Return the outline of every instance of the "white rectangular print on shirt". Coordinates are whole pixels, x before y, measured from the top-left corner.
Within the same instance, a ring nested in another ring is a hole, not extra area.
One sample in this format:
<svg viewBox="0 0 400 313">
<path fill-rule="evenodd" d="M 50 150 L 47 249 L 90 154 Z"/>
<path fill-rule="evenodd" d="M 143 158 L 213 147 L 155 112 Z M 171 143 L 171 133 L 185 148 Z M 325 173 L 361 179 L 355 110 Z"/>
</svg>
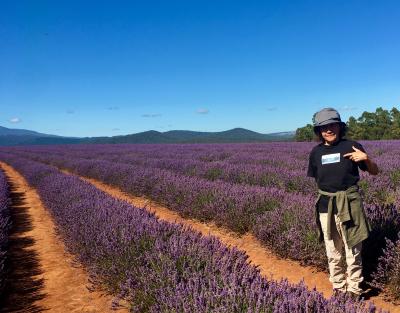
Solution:
<svg viewBox="0 0 400 313">
<path fill-rule="evenodd" d="M 340 153 L 333 153 L 335 154 L 322 155 L 321 162 L 322 160 L 322 165 L 327 164 L 336 163 L 340 162 Z"/>
</svg>

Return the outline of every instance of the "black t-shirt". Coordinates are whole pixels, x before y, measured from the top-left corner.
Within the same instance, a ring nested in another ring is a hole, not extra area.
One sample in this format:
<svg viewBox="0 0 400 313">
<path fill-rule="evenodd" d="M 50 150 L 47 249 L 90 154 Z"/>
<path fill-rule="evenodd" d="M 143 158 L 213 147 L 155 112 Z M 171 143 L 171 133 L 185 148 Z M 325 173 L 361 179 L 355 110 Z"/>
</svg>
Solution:
<svg viewBox="0 0 400 313">
<path fill-rule="evenodd" d="M 358 162 L 353 162 L 347 157 L 343 157 L 344 154 L 354 152 L 352 146 L 364 152 L 366 152 L 360 143 L 350 140 L 342 139 L 337 142 L 329 146 L 322 143 L 314 147 L 311 152 L 309 158 L 309 163 L 307 176 L 315 178 L 318 188 L 324 191 L 331 192 L 343 191 L 358 183 L 359 179 L 359 173 L 358 168 L 364 171 L 367 169 L 366 163 L 364 161 Z M 318 207 L 320 212 L 327 212 L 328 197 L 322 195 Z"/>
</svg>

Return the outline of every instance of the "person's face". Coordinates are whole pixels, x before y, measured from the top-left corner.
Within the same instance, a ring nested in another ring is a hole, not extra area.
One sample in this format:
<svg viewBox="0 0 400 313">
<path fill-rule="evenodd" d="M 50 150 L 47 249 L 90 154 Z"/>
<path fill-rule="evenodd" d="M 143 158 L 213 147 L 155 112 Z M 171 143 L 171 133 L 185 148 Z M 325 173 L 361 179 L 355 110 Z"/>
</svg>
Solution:
<svg viewBox="0 0 400 313">
<path fill-rule="evenodd" d="M 333 124 L 329 124 L 321 126 L 320 125 L 320 130 L 322 137 L 325 141 L 325 144 L 329 145 L 333 143 L 339 139 L 340 128 L 339 123 L 331 123 Z"/>
</svg>

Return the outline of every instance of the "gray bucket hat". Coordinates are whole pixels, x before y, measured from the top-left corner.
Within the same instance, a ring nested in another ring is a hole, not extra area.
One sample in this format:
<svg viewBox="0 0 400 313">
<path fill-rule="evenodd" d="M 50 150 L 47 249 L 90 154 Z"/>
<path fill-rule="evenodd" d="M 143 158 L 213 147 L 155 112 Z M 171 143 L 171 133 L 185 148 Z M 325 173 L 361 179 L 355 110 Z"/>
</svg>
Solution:
<svg viewBox="0 0 400 313">
<path fill-rule="evenodd" d="M 339 114 L 335 109 L 331 108 L 325 108 L 314 114 L 313 119 L 314 129 L 321 126 L 330 124 L 335 123 L 339 123 L 344 124 L 346 123 L 342 122 Z"/>
</svg>

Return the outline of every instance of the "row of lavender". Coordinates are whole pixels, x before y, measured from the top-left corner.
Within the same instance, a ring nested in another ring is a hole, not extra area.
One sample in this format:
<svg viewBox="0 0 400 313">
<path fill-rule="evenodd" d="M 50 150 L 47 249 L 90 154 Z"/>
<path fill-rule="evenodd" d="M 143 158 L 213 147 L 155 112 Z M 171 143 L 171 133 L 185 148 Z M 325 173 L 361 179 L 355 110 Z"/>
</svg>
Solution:
<svg viewBox="0 0 400 313">
<path fill-rule="evenodd" d="M 314 195 L 310 192 L 304 194 L 290 193 L 279 188 L 241 185 L 220 181 L 211 181 L 201 178 L 182 175 L 174 171 L 144 166 L 146 159 L 163 161 L 178 153 L 183 155 L 182 159 L 187 160 L 190 153 L 197 152 L 200 156 L 192 155 L 193 159 L 200 159 L 207 164 L 228 160 L 232 164 L 249 156 L 249 165 L 264 161 L 258 156 L 263 150 L 277 165 L 279 159 L 271 157 L 282 151 L 295 154 L 289 157 L 290 162 L 284 162 L 283 155 L 280 162 L 290 168 L 290 163 L 303 161 L 302 165 L 296 164 L 305 170 L 309 145 L 282 146 L 274 145 L 256 145 L 250 158 L 251 147 L 247 145 L 179 146 L 129 146 L 70 146 L 66 148 L 43 147 L 25 149 L 24 154 L 55 165 L 71 169 L 82 175 L 86 175 L 120 187 L 124 190 L 135 194 L 148 196 L 165 204 L 183 215 L 197 218 L 201 220 L 212 220 L 235 231 L 242 232 L 251 230 L 268 246 L 284 257 L 288 257 L 321 267 L 327 266 L 323 246 L 318 242 L 313 221 L 313 207 Z M 368 191 L 367 196 L 373 201 L 367 201 L 366 210 L 373 226 L 373 232 L 364 249 L 368 275 L 376 270 L 378 257 L 385 245 L 385 237 L 395 240 L 400 230 L 400 219 L 399 206 L 394 202 L 385 203 L 376 196 L 381 190 L 395 198 L 399 191 L 398 184 L 388 184 L 387 177 L 394 181 L 396 171 L 400 168 L 399 159 L 394 157 L 399 151 L 400 146 L 398 142 L 369 142 L 365 145 L 377 161 L 383 171 L 381 176 L 364 179 L 363 185 Z M 123 159 L 133 154 L 142 155 L 144 164 L 126 164 L 125 160 L 120 164 L 116 156 Z M 209 159 L 205 158 L 207 149 L 210 149 Z M 384 281 L 383 276 L 379 275 L 379 281 Z M 13 152 L 21 153 L 20 147 Z M 278 170 L 284 172 L 284 167 Z M 392 265 L 384 268 L 394 268 Z"/>
<path fill-rule="evenodd" d="M 37 153 L 47 152 L 64 156 L 72 154 L 76 157 L 91 159 L 99 159 L 145 167 L 166 169 L 187 176 L 195 176 L 211 180 L 223 180 L 230 183 L 274 187 L 305 194 L 310 194 L 314 189 L 314 182 L 305 176 L 308 154 L 313 144 L 307 143 L 273 143 L 266 145 L 257 144 L 253 145 L 154 145 L 117 145 L 111 150 L 107 145 L 67 147 L 69 149 L 39 148 Z M 400 160 L 398 156 L 400 152 L 400 145 L 398 141 L 386 141 L 384 142 L 365 142 L 366 149 L 379 163 L 382 173 L 378 178 L 364 175 L 361 186 L 365 194 L 365 199 L 367 203 L 400 205 Z M 34 153 L 35 148 L 28 148 L 29 153 Z"/>
<path fill-rule="evenodd" d="M 313 144 L 305 143 L 274 143 L 266 145 L 162 145 L 123 145 L 112 147 L 104 145 L 92 146 L 71 146 L 67 149 L 51 147 L 47 149 L 42 147 L 36 152 L 40 155 L 44 153 L 56 154 L 65 158 L 71 156 L 93 160 L 94 159 L 108 160 L 114 162 L 131 164 L 136 168 L 140 166 L 147 168 L 161 168 L 184 175 L 197 176 L 210 180 L 221 179 L 230 183 L 235 183 L 276 187 L 288 191 L 299 191 L 304 194 L 312 196 L 315 189 L 313 180 L 305 177 L 307 165 L 307 155 Z M 365 145 L 367 149 L 380 165 L 382 174 L 377 177 L 363 175 L 363 179 L 360 184 L 364 192 L 366 203 L 376 206 L 391 205 L 400 206 L 400 160 L 398 156 L 400 152 L 400 143 L 396 141 L 387 141 L 383 142 L 366 142 Z M 29 148 L 27 153 L 32 154 L 36 150 Z"/>
<path fill-rule="evenodd" d="M 114 151 L 105 145 L 72 147 L 68 148 L 68 155 L 72 153 L 77 157 L 93 159 L 99 159 L 145 167 L 165 169 L 188 176 L 195 176 L 211 180 L 219 179 L 236 184 L 244 184 L 280 188 L 290 192 L 300 192 L 307 195 L 315 190 L 313 180 L 306 177 L 308 155 L 313 143 L 272 143 L 267 145 L 258 144 L 254 145 L 172 145 L 164 146 L 160 145 L 138 146 L 131 145 L 117 146 Z M 377 178 L 363 174 L 361 185 L 366 203 L 379 205 L 383 204 L 400 206 L 400 157 L 400 141 L 377 141 L 363 143 L 372 157 L 379 163 L 381 174 Z M 50 149 L 51 153 L 65 154 L 65 151 Z"/>
<path fill-rule="evenodd" d="M 147 167 L 165 169 L 188 176 L 196 176 L 211 180 L 219 179 L 231 183 L 278 187 L 292 191 L 309 192 L 313 182 L 303 176 L 304 169 L 299 168 L 300 161 L 294 156 L 300 155 L 287 147 L 277 145 L 276 149 L 280 148 L 285 155 L 284 159 L 272 151 L 266 151 L 264 146 L 253 148 L 254 151 L 250 152 L 251 146 L 242 145 L 238 152 L 232 145 L 221 145 L 222 151 L 215 150 L 216 145 L 187 145 L 184 150 L 180 145 L 169 145 L 160 150 L 160 145 L 142 146 L 132 149 L 133 146 L 116 146 L 116 150 L 112 151 L 104 145 L 97 145 L 94 151 L 92 146 L 79 146 L 71 147 L 69 153 L 73 153 L 75 157 L 98 159 Z M 53 154 L 64 155 L 65 151 L 60 150 L 56 151 L 50 147 L 49 152 Z M 45 147 L 38 150 L 39 154 L 47 152 Z M 28 148 L 29 153 L 33 153 L 34 149 Z M 286 171 L 280 169 L 285 167 Z"/>
<path fill-rule="evenodd" d="M 277 283 L 261 277 L 258 269 L 247 262 L 247 256 L 238 250 L 225 247 L 215 238 L 202 236 L 193 230 L 158 220 L 153 214 L 113 198 L 74 176 L 62 174 L 56 168 L 6 153 L 0 153 L 0 158 L 11 165 L 24 175 L 30 184 L 36 187 L 44 204 L 50 211 L 56 223 L 58 232 L 64 240 L 68 248 L 89 271 L 93 282 L 102 285 L 109 293 L 129 301 L 132 312 L 289 312 L 374 312 L 376 308 L 344 298 L 325 299 L 319 292 L 307 290 L 303 284 L 291 285 L 285 281 Z"/>
<path fill-rule="evenodd" d="M 7 275 L 7 271 L 6 264 L 8 247 L 9 237 L 9 232 L 11 224 L 10 215 L 10 206 L 9 187 L 4 173 L 0 169 L 0 295 L 3 290 L 6 280 Z"/>
<path fill-rule="evenodd" d="M 127 192 L 135 195 L 146 196 L 161 203 L 187 217 L 195 218 L 202 221 L 213 221 L 219 226 L 223 226 L 233 231 L 240 233 L 251 231 L 274 251 L 283 257 L 290 257 L 303 263 L 325 268 L 327 262 L 323 246 L 319 243 L 317 231 L 314 222 L 314 197 L 295 193 L 288 193 L 281 189 L 272 187 L 264 187 L 232 184 L 224 181 L 210 181 L 202 178 L 185 176 L 169 171 L 156 168 L 149 168 L 102 160 L 77 158 L 67 154 L 59 155 L 50 153 L 32 154 L 26 151 L 19 153 L 13 150 L 13 154 L 35 159 L 37 161 L 51 164 L 61 168 L 66 168 L 78 174 L 97 179 L 118 187 Z M 277 217 L 271 216 L 278 213 Z"/>
<path fill-rule="evenodd" d="M 170 171 L 88 158 L 79 158 L 73 157 L 71 152 L 65 149 L 56 150 L 52 154 L 49 149 L 44 153 L 31 153 L 24 151 L 25 156 L 33 157 L 42 162 L 48 162 L 60 167 L 72 170 L 79 174 L 95 178 L 117 186 L 126 191 L 138 195 L 145 195 L 161 202 L 185 216 L 195 217 L 201 220 L 212 220 L 235 231 L 242 232 L 250 230 L 264 243 L 280 255 L 323 268 L 327 267 L 323 245 L 319 243 L 314 222 L 314 196 L 286 192 L 277 188 L 271 188 L 237 185 L 219 181 L 210 181 L 200 178 L 183 176 Z M 373 226 L 373 232 L 371 237 L 367 242 L 364 256 L 367 276 L 376 271 L 378 259 L 385 244 L 385 237 L 395 240 L 400 229 L 400 213 L 395 205 L 385 205 L 367 204 L 366 209 Z M 377 278 L 377 284 L 388 283 L 387 277 L 395 277 L 396 270 L 384 257 L 379 268 L 394 269 L 387 271 L 381 271 Z M 393 292 L 394 296 L 398 297 L 399 293 Z"/>
<path fill-rule="evenodd" d="M 387 290 L 390 295 L 395 299 L 400 300 L 400 239 L 396 242 L 387 239 L 387 244 L 381 257 L 379 262 L 378 267 L 374 275 L 374 281 L 377 287 Z M 400 238 L 400 232 L 398 237 Z"/>
</svg>

